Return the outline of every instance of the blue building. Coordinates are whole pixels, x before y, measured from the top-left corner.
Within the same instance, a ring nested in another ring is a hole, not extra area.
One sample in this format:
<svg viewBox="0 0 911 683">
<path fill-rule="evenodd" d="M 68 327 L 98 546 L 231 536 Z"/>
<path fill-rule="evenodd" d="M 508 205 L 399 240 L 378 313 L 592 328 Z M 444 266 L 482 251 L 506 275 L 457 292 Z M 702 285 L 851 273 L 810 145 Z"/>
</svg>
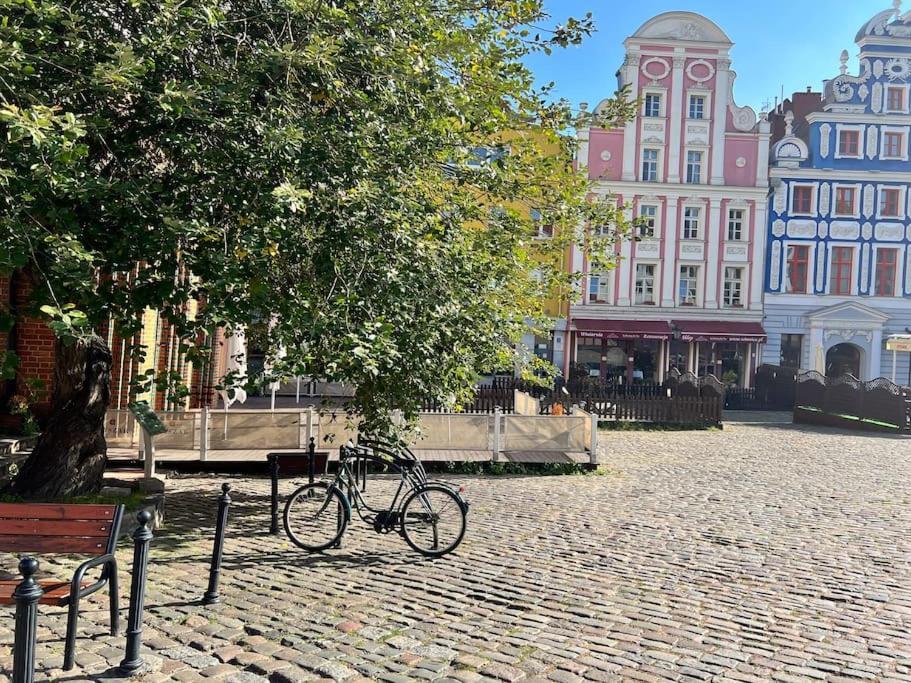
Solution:
<svg viewBox="0 0 911 683">
<path fill-rule="evenodd" d="M 860 49 L 860 76 L 848 75 L 848 51 L 841 52 L 841 74 L 824 83 L 824 93 L 799 93 L 779 106 L 770 118 L 773 124 L 765 286 L 764 326 L 769 339 L 763 351 L 763 362 L 817 370 L 833 377 L 848 371 L 863 380 L 886 376 L 901 383 L 910 382 L 909 355 L 903 352 L 896 358 L 884 348 L 890 335 L 905 333 L 911 324 L 911 128 L 911 11 L 902 16 L 898 0 L 894 8 L 877 14 L 859 30 L 855 40 Z"/>
</svg>

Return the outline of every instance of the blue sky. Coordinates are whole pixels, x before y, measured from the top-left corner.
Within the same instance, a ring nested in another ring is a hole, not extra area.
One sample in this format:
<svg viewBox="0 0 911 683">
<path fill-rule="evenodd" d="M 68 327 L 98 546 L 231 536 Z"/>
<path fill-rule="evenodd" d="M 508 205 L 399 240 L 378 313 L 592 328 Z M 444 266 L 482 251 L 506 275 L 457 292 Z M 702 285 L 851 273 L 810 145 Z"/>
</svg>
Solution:
<svg viewBox="0 0 911 683">
<path fill-rule="evenodd" d="M 545 6 L 556 22 L 570 15 L 580 17 L 591 11 L 598 31 L 581 46 L 556 51 L 550 56 L 536 55 L 527 60 L 540 84 L 556 82 L 555 96 L 569 99 L 575 107 L 584 100 L 593 106 L 616 90 L 615 72 L 623 62 L 623 40 L 634 32 L 649 18 L 666 11 L 683 10 L 700 13 L 716 22 L 735 44 L 731 52 L 733 68 L 736 72 L 735 99 L 739 105 L 748 105 L 759 111 L 765 101 L 772 102 L 784 86 L 785 97 L 810 85 L 820 91 L 823 80 L 839 74 L 839 54 L 846 48 L 851 56 L 850 73 L 857 73 L 856 47 L 853 40 L 858 29 L 875 14 L 891 7 L 893 0 L 766 0 L 748 3 L 742 0 L 691 0 L 680 2 L 665 0 L 545 0 Z M 905 1 L 904 11 L 911 10 L 911 2 Z"/>
</svg>

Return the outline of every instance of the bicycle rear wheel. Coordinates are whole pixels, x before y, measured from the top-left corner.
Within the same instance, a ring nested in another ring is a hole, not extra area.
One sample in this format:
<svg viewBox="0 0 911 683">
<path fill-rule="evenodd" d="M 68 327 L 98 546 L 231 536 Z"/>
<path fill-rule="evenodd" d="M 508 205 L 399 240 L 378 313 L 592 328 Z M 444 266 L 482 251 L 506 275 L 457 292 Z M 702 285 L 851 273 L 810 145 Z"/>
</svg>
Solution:
<svg viewBox="0 0 911 683">
<path fill-rule="evenodd" d="M 401 530 L 405 540 L 411 548 L 428 557 L 438 557 L 453 551 L 462 541 L 466 528 L 466 508 L 459 496 L 446 485 L 430 483 L 417 488 L 408 496 L 403 504 L 401 514 Z"/>
<path fill-rule="evenodd" d="M 346 529 L 349 517 L 347 503 L 339 490 L 323 482 L 300 486 L 287 500 L 283 515 L 284 528 L 291 541 L 301 548 L 313 552 L 324 550 L 336 545 Z"/>
</svg>

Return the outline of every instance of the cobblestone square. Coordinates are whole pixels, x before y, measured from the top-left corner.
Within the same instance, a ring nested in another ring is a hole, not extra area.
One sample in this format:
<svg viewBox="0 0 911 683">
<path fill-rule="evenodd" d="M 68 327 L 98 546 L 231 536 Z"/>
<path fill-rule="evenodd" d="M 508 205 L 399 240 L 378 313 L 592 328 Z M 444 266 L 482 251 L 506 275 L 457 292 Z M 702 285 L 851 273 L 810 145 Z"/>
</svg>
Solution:
<svg viewBox="0 0 911 683">
<path fill-rule="evenodd" d="M 433 562 L 417 555 L 396 535 L 380 536 L 355 519 L 340 550 L 310 556 L 268 531 L 269 485 L 266 478 L 192 476 L 168 479 L 167 523 L 153 541 L 143 651 L 153 668 L 144 681 L 220 679 L 231 681 L 381 680 L 726 681 L 911 681 L 911 439 L 798 428 L 788 424 L 729 424 L 720 432 L 601 432 L 603 474 L 555 477 L 449 477 L 464 486 L 471 505 L 467 538 L 455 554 Z M 112 670 L 123 657 L 124 638 L 107 635 L 106 601 L 94 595 L 83 606 L 74 672 L 61 672 L 65 609 L 40 607 L 38 678 L 72 681 L 116 677 Z M 222 480 L 234 487 L 219 606 L 198 603 L 205 590 L 217 495 Z M 10 672 L 13 611 L 7 607 L 0 632 L 0 664 Z M 131 551 L 125 542 L 119 553 L 125 622 Z M 42 557 L 42 569 L 66 579 L 65 569 Z M 391 483 L 369 482 L 367 494 L 389 492 Z"/>
</svg>

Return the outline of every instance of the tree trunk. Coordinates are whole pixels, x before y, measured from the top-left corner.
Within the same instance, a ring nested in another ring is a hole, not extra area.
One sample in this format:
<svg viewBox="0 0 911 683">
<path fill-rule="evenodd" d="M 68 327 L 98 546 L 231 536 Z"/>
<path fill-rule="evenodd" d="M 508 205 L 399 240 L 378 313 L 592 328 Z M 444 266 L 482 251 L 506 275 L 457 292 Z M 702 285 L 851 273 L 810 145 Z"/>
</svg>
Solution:
<svg viewBox="0 0 911 683">
<path fill-rule="evenodd" d="M 104 341 L 98 336 L 68 344 L 58 343 L 51 411 L 45 429 L 40 436 L 33 451 L 22 467 L 11 487 L 11 493 L 33 499 L 51 499 L 97 492 L 101 486 L 106 459 L 106 443 L 103 431 L 106 410 L 110 400 L 110 377 L 112 357 Z"/>
</svg>

